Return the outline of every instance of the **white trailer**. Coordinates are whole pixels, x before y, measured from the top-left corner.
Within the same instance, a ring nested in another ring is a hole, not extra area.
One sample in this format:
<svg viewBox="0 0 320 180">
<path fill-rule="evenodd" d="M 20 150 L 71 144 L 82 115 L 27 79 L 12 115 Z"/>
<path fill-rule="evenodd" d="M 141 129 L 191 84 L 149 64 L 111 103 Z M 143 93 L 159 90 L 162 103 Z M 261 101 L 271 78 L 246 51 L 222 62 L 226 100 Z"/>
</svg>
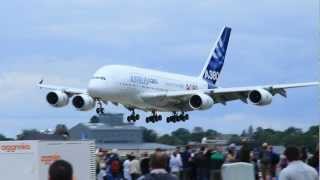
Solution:
<svg viewBox="0 0 320 180">
<path fill-rule="evenodd" d="M 59 159 L 65 160 L 71 163 L 74 171 L 74 176 L 76 180 L 96 180 L 95 145 L 94 141 L 43 141 L 34 140 L 30 141 L 0 141 L 0 179 L 7 180 L 19 180 L 23 179 L 28 180 L 48 180 L 48 171 L 50 164 Z"/>
</svg>

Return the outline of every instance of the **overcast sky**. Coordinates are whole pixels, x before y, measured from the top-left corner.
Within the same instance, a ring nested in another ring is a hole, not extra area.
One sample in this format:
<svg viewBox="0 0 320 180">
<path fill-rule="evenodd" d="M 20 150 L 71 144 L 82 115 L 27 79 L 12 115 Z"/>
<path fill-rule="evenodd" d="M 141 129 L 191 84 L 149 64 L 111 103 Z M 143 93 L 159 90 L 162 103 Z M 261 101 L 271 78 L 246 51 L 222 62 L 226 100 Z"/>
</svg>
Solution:
<svg viewBox="0 0 320 180">
<path fill-rule="evenodd" d="M 224 67 L 217 85 L 225 87 L 312 81 L 319 79 L 318 51 L 319 33 L 318 2 L 314 0 L 307 1 L 293 0 L 234 1 L 230 0 L 179 1 L 165 0 L 161 1 L 95 0 L 36 0 L 22 1 L 14 0 L 3 2 L 0 7 L 0 132 L 12 138 L 23 129 L 28 128 L 46 129 L 53 128 L 58 123 L 64 123 L 71 127 L 80 122 L 86 122 L 96 111 L 79 112 L 70 106 L 65 108 L 51 108 L 45 101 L 46 92 L 38 89 L 35 84 L 43 77 L 47 83 L 86 88 L 89 79 L 99 66 L 110 64 L 123 64 L 191 75 L 198 75 L 216 38 L 224 25 L 233 27 Z M 185 123 L 169 124 L 162 122 L 155 124 L 145 124 L 142 120 L 136 124 L 152 128 L 161 133 L 165 133 L 180 127 L 191 129 L 195 126 L 201 126 L 206 129 L 211 128 L 226 133 L 239 133 L 250 125 L 283 130 L 291 125 L 305 129 L 314 124 L 319 124 L 319 87 L 289 90 L 287 99 L 275 95 L 271 106 L 259 107 L 245 104 L 239 101 L 230 103 L 226 106 L 218 105 L 209 110 L 189 113 L 192 119 Z M 129 113 L 123 107 L 106 106 L 107 111 Z"/>
</svg>

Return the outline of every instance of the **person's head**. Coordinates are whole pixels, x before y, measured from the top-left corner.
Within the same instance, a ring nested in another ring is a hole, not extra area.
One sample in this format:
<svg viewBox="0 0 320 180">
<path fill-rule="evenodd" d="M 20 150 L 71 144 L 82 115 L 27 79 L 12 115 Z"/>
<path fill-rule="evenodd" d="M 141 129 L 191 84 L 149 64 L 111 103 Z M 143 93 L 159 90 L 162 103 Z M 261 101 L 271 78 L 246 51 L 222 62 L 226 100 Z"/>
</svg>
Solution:
<svg viewBox="0 0 320 180">
<path fill-rule="evenodd" d="M 144 152 L 142 156 L 146 158 L 147 157 L 149 156 L 148 153 L 149 152 Z"/>
<path fill-rule="evenodd" d="M 233 143 L 229 145 L 228 148 L 230 150 L 234 151 L 236 149 L 236 145 Z"/>
<path fill-rule="evenodd" d="M 102 149 L 101 151 L 104 157 L 105 156 L 108 154 L 108 150 L 106 149 Z"/>
<path fill-rule="evenodd" d="M 118 149 L 112 149 L 112 154 L 118 154 Z"/>
<path fill-rule="evenodd" d="M 268 145 L 269 144 L 265 142 L 265 143 L 262 144 L 262 148 L 265 149 L 267 149 Z"/>
<path fill-rule="evenodd" d="M 150 164 L 151 169 L 165 169 L 167 166 L 167 162 L 168 158 L 167 154 L 166 154 L 162 152 L 155 152 L 155 153 L 151 155 Z"/>
<path fill-rule="evenodd" d="M 126 159 L 129 159 L 130 161 L 130 154 L 126 154 Z"/>
<path fill-rule="evenodd" d="M 230 149 L 228 149 L 228 154 L 232 154 L 233 155 L 234 154 L 234 150 Z"/>
<path fill-rule="evenodd" d="M 176 153 L 180 153 L 180 147 L 176 147 L 176 151 L 175 149 Z"/>
<path fill-rule="evenodd" d="M 288 161 L 292 161 L 299 160 L 300 156 L 300 153 L 298 148 L 296 147 L 287 147 L 284 153 L 285 156 L 287 157 Z"/>
<path fill-rule="evenodd" d="M 175 157 L 177 156 L 177 152 L 175 151 L 171 154 Z"/>
<path fill-rule="evenodd" d="M 185 151 L 189 151 L 190 150 L 190 146 L 188 145 L 185 146 Z"/>
<path fill-rule="evenodd" d="M 272 145 L 268 145 L 267 151 L 268 150 L 270 152 L 274 151 L 273 150 L 273 146 Z"/>
<path fill-rule="evenodd" d="M 72 165 L 68 162 L 64 160 L 58 160 L 56 161 L 50 165 L 49 170 L 49 180 L 72 180 L 73 176 L 73 170 Z"/>
</svg>

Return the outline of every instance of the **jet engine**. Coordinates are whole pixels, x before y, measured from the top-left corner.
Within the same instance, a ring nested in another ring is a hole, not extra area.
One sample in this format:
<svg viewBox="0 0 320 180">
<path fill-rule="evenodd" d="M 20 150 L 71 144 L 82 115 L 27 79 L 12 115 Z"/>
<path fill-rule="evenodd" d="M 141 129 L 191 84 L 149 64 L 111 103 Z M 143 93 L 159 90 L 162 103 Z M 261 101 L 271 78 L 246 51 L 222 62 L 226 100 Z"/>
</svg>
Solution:
<svg viewBox="0 0 320 180">
<path fill-rule="evenodd" d="M 270 104 L 272 101 L 272 94 L 266 90 L 264 89 L 257 89 L 252 91 L 248 93 L 248 98 L 254 105 L 258 105 L 261 106 Z"/>
<path fill-rule="evenodd" d="M 192 95 L 190 99 L 189 100 L 189 106 L 193 109 L 198 109 L 203 110 L 208 109 L 212 107 L 214 103 L 213 99 L 209 96 L 208 95 L 199 93 L 199 94 Z"/>
<path fill-rule="evenodd" d="M 94 99 L 90 96 L 85 94 L 79 94 L 81 95 L 77 95 L 73 97 L 72 102 L 73 106 L 78 110 L 82 111 L 86 111 L 90 110 L 95 107 L 96 103 Z"/>
<path fill-rule="evenodd" d="M 49 92 L 46 97 L 47 102 L 51 105 L 55 107 L 62 107 L 67 105 L 69 101 L 69 98 L 67 94 L 61 91 L 51 91 L 53 92 Z"/>
</svg>

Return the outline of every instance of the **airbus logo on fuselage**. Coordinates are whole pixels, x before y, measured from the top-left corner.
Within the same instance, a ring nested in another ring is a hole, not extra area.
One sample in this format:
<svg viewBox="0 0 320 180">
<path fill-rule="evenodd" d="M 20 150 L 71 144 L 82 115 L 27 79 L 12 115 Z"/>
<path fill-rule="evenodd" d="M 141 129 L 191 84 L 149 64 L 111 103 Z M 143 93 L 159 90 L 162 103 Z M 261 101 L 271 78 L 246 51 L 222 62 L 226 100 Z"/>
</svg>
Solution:
<svg viewBox="0 0 320 180">
<path fill-rule="evenodd" d="M 130 79 L 131 82 L 141 84 L 158 84 L 158 80 L 153 78 L 149 78 L 140 76 L 131 76 Z"/>
<path fill-rule="evenodd" d="M 219 76 L 219 72 L 211 70 L 206 70 L 204 74 L 204 78 L 209 80 L 213 80 L 216 81 L 217 80 Z"/>
</svg>

